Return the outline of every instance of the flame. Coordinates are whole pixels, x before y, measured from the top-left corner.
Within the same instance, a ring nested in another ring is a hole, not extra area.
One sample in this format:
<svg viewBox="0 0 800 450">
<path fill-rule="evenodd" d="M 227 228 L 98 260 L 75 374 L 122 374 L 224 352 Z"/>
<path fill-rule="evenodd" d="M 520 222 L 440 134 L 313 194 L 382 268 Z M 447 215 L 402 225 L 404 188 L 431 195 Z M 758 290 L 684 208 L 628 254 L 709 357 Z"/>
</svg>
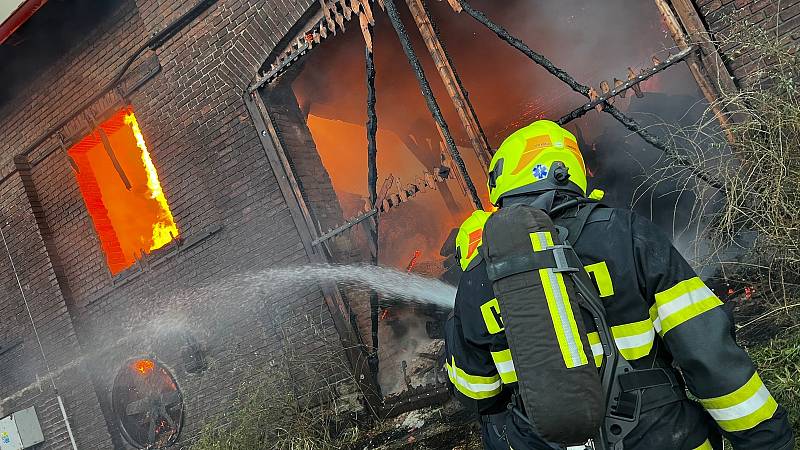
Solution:
<svg viewBox="0 0 800 450">
<path fill-rule="evenodd" d="M 154 362 L 150 360 L 146 359 L 140 359 L 133 362 L 133 368 L 137 371 L 143 375 L 148 375 L 154 368 Z"/>
<path fill-rule="evenodd" d="M 421 250 L 415 250 L 414 254 L 411 260 L 407 266 L 406 271 L 407 273 L 411 273 L 418 261 L 418 259 L 421 255 Z"/>
<path fill-rule="evenodd" d="M 137 146 L 141 151 L 141 160 L 144 165 L 147 177 L 147 184 L 150 198 L 158 202 L 161 210 L 161 221 L 154 223 L 152 233 L 152 244 L 149 250 L 155 250 L 162 247 L 172 241 L 178 234 L 178 230 L 161 186 L 155 166 L 151 158 L 136 118 L 132 111 L 124 116 L 124 123 L 130 126 L 135 137 Z"/>
</svg>

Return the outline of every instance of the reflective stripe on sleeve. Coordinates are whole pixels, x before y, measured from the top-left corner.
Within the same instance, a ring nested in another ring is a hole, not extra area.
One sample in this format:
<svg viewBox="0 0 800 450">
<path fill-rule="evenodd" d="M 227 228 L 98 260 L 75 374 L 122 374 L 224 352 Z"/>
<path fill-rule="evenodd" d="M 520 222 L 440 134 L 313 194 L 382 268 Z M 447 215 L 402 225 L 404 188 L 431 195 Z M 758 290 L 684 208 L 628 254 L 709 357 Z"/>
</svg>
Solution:
<svg viewBox="0 0 800 450">
<path fill-rule="evenodd" d="M 451 382 L 457 390 L 466 396 L 473 399 L 483 399 L 492 397 L 500 393 L 501 389 L 501 383 L 499 375 L 489 376 L 480 376 L 468 374 L 456 366 L 455 359 L 453 356 L 451 361 L 445 363 L 445 367 L 448 373 L 448 376 Z"/>
<path fill-rule="evenodd" d="M 624 324 L 611 327 L 611 331 L 618 349 L 623 358 L 630 361 L 642 358 L 650 354 L 652 349 L 655 337 L 655 331 L 652 322 L 648 319 L 628 324 Z M 599 368 L 602 362 L 604 351 L 597 332 L 590 332 L 587 336 L 595 359 L 595 363 Z"/>
<path fill-rule="evenodd" d="M 510 349 L 497 352 L 491 352 L 491 355 L 502 382 L 505 384 L 509 384 L 517 382 L 518 380 L 513 361 Z"/>
<path fill-rule="evenodd" d="M 618 348 L 623 357 L 629 361 L 639 359 L 648 355 L 652 348 L 655 337 L 655 331 L 652 322 L 648 319 L 628 324 L 612 326 L 611 330 Z"/>
<path fill-rule="evenodd" d="M 713 448 L 708 439 L 706 439 L 701 445 L 693 449 L 694 450 L 713 450 Z"/>
<path fill-rule="evenodd" d="M 716 421 L 723 430 L 733 432 L 747 430 L 772 417 L 777 409 L 777 404 L 756 372 L 750 380 L 741 387 L 733 392 L 719 397 L 708 399 L 700 399 L 701 404 Z"/>
<path fill-rule="evenodd" d="M 539 273 L 559 346 L 567 368 L 572 368 L 588 364 L 587 358 L 584 352 L 571 306 L 562 274 L 556 273 L 551 269 L 539 269 Z"/>
<path fill-rule="evenodd" d="M 489 301 L 481 305 L 480 308 L 481 313 L 488 332 L 491 334 L 497 334 L 505 330 L 501 315 L 498 299 L 494 298 Z"/>
<path fill-rule="evenodd" d="M 603 360 L 604 356 L 604 352 L 602 344 L 600 340 L 598 332 L 588 332 L 587 337 L 594 359 L 596 367 L 601 367 Z"/>
<path fill-rule="evenodd" d="M 722 303 L 698 276 L 678 283 L 672 287 L 655 295 L 655 303 L 650 309 L 650 317 L 658 333 L 663 336 L 672 329 L 722 304 Z"/>
</svg>

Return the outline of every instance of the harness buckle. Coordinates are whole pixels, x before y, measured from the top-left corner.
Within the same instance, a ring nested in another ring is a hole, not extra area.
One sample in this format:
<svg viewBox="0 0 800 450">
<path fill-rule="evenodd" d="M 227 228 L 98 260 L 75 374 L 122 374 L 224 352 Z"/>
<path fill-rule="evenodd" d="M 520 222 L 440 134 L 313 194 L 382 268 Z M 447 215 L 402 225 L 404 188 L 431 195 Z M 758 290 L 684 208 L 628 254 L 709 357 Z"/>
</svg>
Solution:
<svg viewBox="0 0 800 450">
<path fill-rule="evenodd" d="M 569 251 L 574 252 L 573 248 L 568 245 L 556 245 L 551 248 L 553 256 L 556 266 L 553 270 L 553 272 L 558 273 L 565 273 L 578 272 L 580 269 L 576 267 L 572 267 L 567 260 L 567 255 L 565 251 Z"/>
</svg>

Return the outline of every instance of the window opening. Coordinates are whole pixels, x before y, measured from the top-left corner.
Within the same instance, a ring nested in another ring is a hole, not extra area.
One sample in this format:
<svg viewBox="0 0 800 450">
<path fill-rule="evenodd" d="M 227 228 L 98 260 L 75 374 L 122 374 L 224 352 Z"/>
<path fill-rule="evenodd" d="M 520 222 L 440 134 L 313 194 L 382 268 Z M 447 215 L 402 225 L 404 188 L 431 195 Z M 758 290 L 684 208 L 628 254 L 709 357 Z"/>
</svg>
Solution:
<svg viewBox="0 0 800 450">
<path fill-rule="evenodd" d="M 178 237 L 179 232 L 159 180 L 157 170 L 151 158 L 144 138 L 133 110 L 130 106 L 120 110 L 69 149 L 68 155 L 73 160 L 79 187 L 99 238 L 111 273 L 116 274 L 129 267 L 143 254 L 159 249 Z"/>
</svg>

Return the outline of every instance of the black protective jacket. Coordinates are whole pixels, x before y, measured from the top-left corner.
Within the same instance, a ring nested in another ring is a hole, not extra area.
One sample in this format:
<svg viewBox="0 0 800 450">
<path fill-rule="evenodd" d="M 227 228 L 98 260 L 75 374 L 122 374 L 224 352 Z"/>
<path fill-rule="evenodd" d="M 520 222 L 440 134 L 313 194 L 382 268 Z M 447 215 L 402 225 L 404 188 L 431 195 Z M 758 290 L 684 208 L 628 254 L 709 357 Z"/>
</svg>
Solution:
<svg viewBox="0 0 800 450">
<path fill-rule="evenodd" d="M 574 230 L 568 238 L 597 287 L 606 309 L 608 321 L 620 352 L 635 369 L 678 366 L 689 391 L 698 401 L 682 400 L 642 413 L 638 426 L 624 441 L 627 450 L 676 450 L 711 449 L 719 430 L 732 442 L 735 450 L 793 449 L 793 435 L 784 409 L 777 404 L 759 377 L 748 354 L 736 344 L 731 332 L 732 325 L 719 300 L 654 224 L 628 210 L 598 207 L 593 210 L 578 236 L 574 229 L 578 214 L 576 208 L 557 218 L 555 224 Z M 505 408 L 515 387 L 517 378 L 511 353 L 503 331 L 502 316 L 486 272 L 484 261 L 464 274 L 459 283 L 453 316 L 446 326 L 447 361 L 446 368 L 456 396 L 465 404 L 484 415 Z M 536 437 L 522 422 L 508 428 L 512 448 L 550 448 L 536 446 Z M 588 336 L 598 366 L 602 360 L 602 350 L 595 332 Z"/>
</svg>

